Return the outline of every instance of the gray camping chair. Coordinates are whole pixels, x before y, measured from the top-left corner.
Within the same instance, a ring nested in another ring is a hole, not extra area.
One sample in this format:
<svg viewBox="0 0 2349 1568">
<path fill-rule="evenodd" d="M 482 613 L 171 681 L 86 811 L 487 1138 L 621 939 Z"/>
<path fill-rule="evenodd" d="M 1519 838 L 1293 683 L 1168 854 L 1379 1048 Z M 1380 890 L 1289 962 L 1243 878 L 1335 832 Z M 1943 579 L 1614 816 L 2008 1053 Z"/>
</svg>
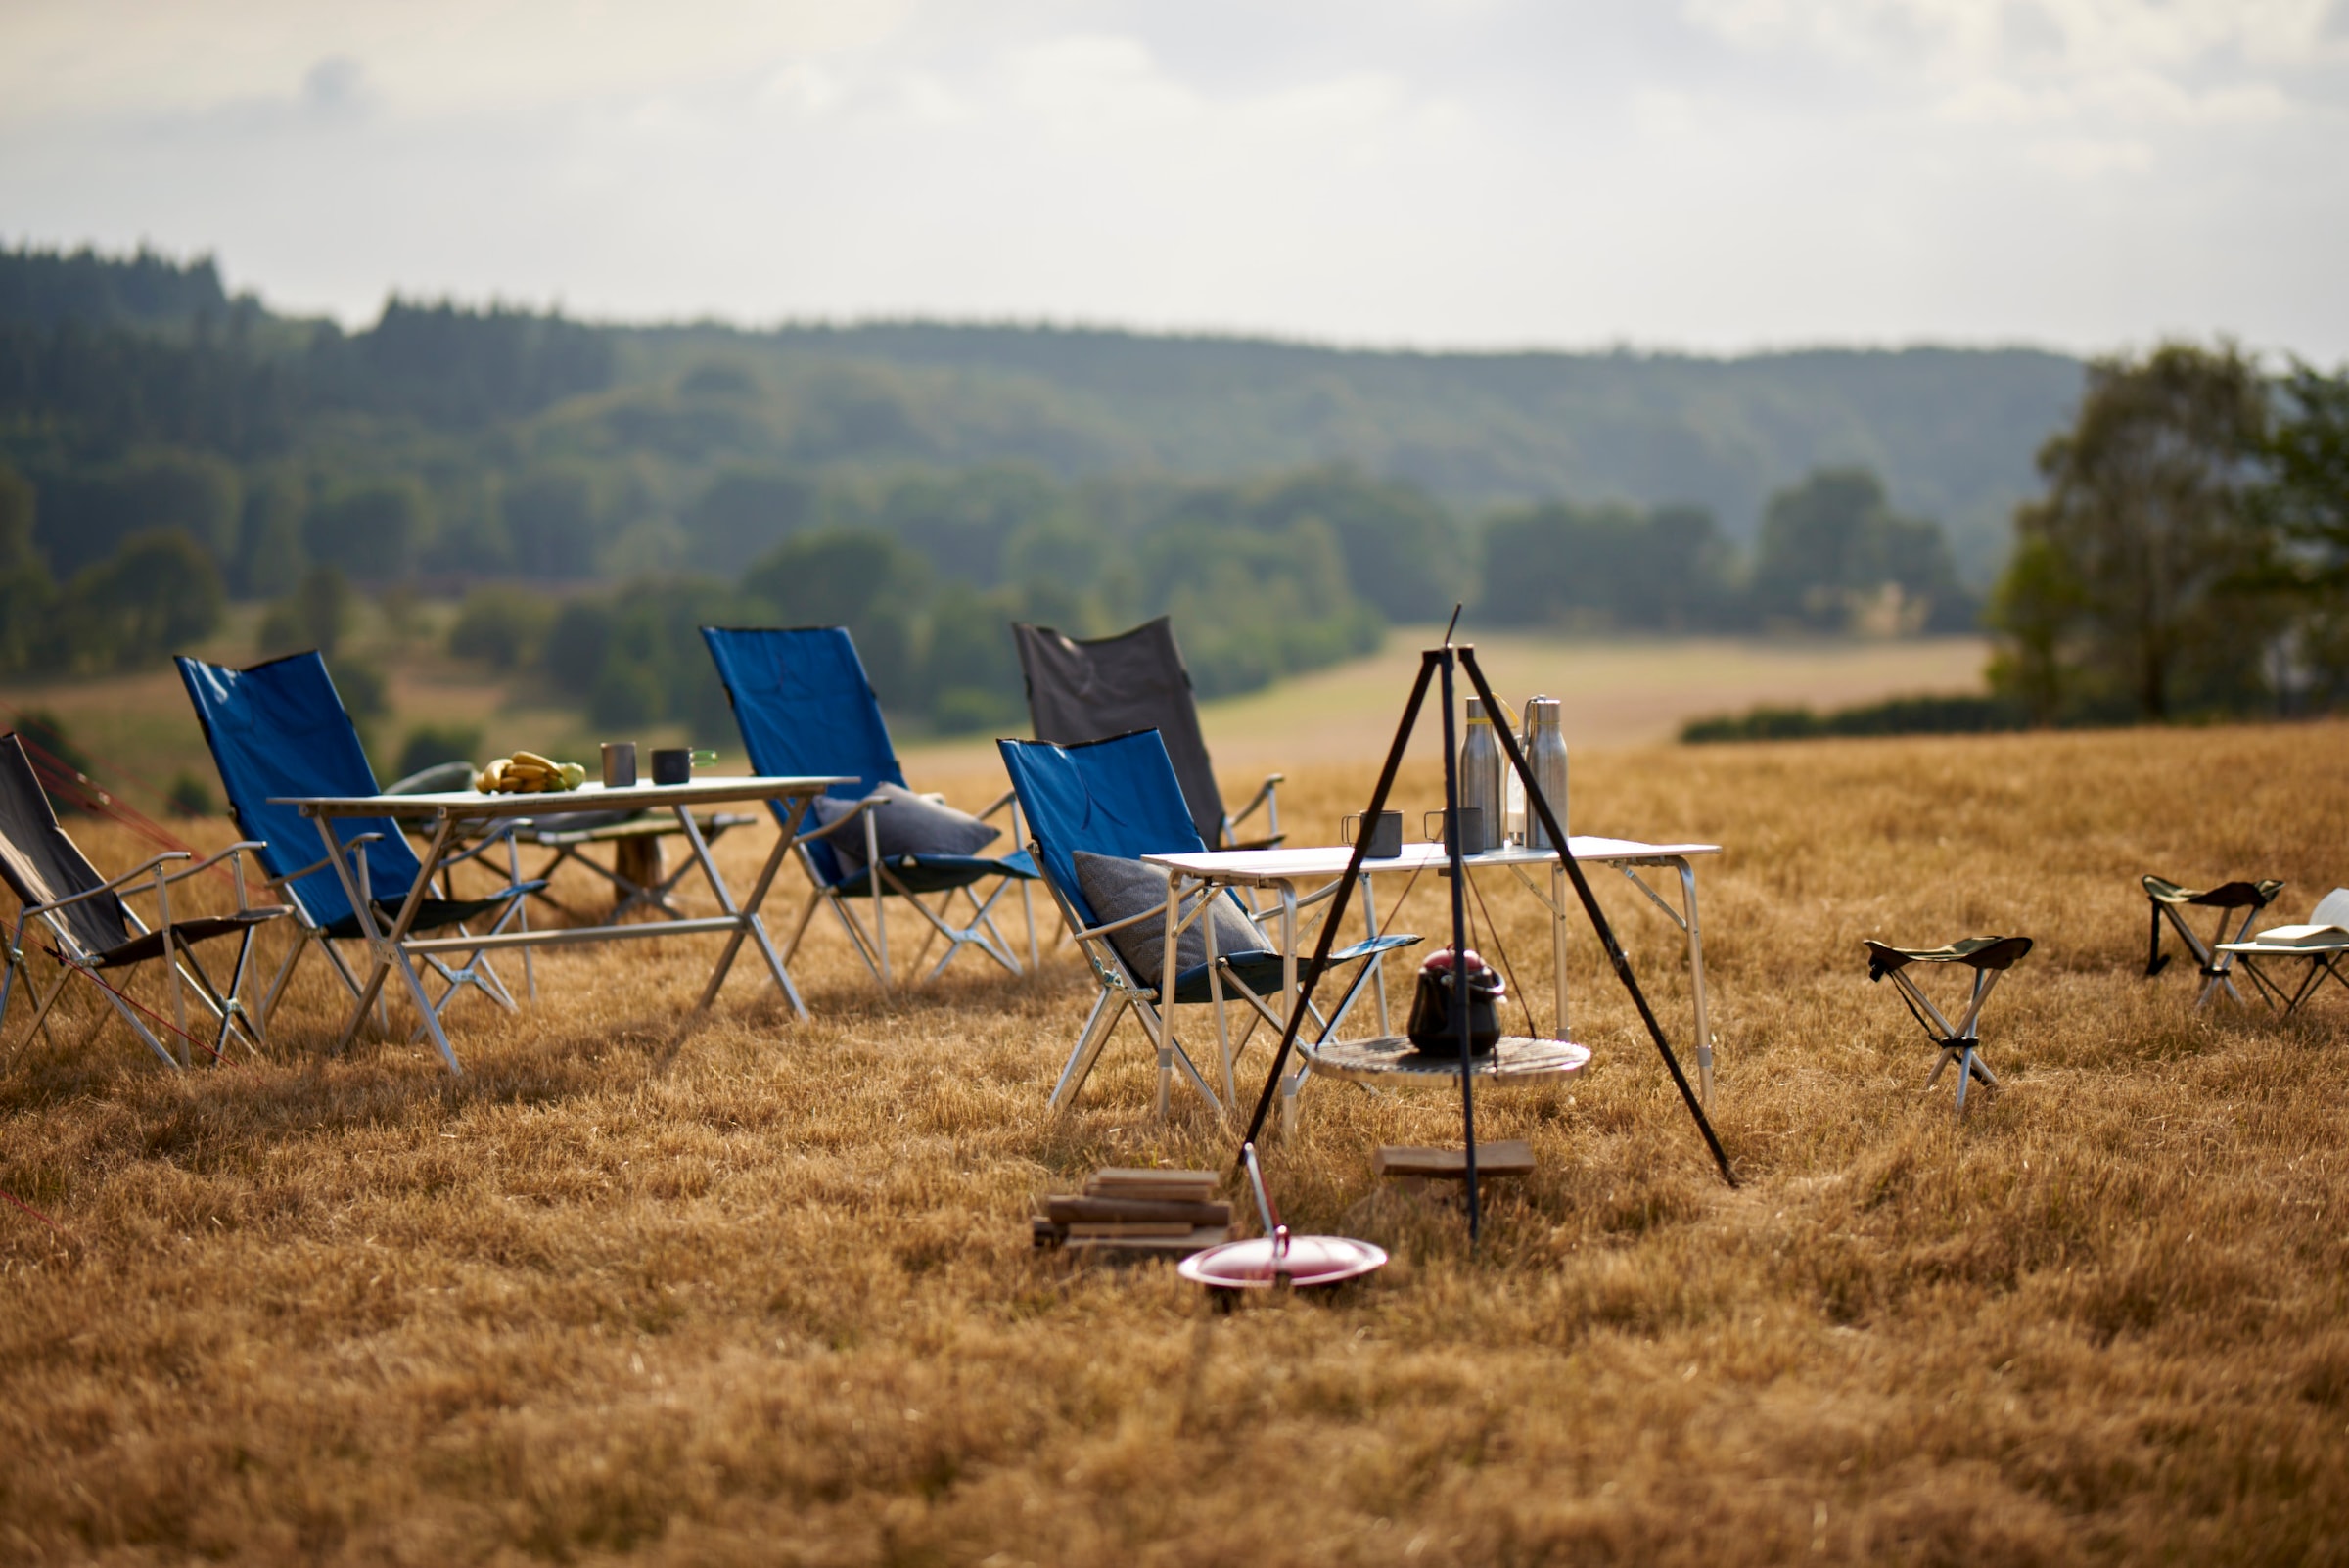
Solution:
<svg viewBox="0 0 2349 1568">
<path fill-rule="evenodd" d="M 2001 975 L 2031 950 L 2033 940 L 2025 937 L 1979 937 L 1964 939 L 1934 949 L 1901 949 L 1870 940 L 1864 943 L 1869 953 L 1869 978 L 1872 983 L 1890 975 L 1905 1002 L 1941 1054 L 1925 1087 L 1929 1090 L 1953 1062 L 1960 1067 L 1955 1106 L 1963 1113 L 1969 1081 L 1977 1080 L 1995 1089 L 1999 1081 L 1980 1057 L 1979 1021 L 1983 1006 Z M 1971 994 L 1961 1020 L 1955 1027 L 1923 992 L 1908 969 L 1916 963 L 1961 965 L 1974 971 Z"/>
<path fill-rule="evenodd" d="M 25 928 L 36 922 L 50 934 L 46 951 L 61 965 L 56 984 L 37 1001 L 27 1039 L 44 1034 L 51 1009 L 75 974 L 90 980 L 138 1038 L 169 1067 L 190 1066 L 185 982 L 218 1022 L 211 1052 L 220 1057 L 233 1030 L 257 1047 L 262 1026 L 243 1005 L 242 992 L 255 929 L 290 913 L 286 907 L 248 905 L 242 856 L 260 848 L 245 841 L 177 871 L 166 872 L 165 865 L 194 859 L 187 851 L 167 852 L 113 879 L 103 878 L 60 826 L 19 739 L 14 733 L 0 737 L 0 876 L 21 902 L 0 977 L 0 1026 L 24 958 Z M 102 973 L 125 969 L 162 958 L 180 1048 L 174 1055 L 140 1017 L 140 1008 Z M 171 887 L 226 860 L 232 868 L 238 908 L 226 915 L 173 917 Z M 215 985 L 193 948 L 230 935 L 240 939 L 228 986 Z M 152 892 L 158 903 L 152 928 L 123 899 L 128 892 Z"/>
<path fill-rule="evenodd" d="M 1015 623 L 1012 628 L 1023 669 L 1035 739 L 1073 746 L 1152 728 L 1160 732 L 1202 842 L 1217 849 L 1267 849 L 1281 843 L 1276 789 L 1285 775 L 1270 773 L 1238 813 L 1227 811 L 1203 739 L 1193 688 L 1168 618 L 1161 617 L 1122 634 L 1081 641 L 1049 627 Z M 1260 808 L 1265 812 L 1264 835 L 1241 840 L 1238 830 Z"/>
<path fill-rule="evenodd" d="M 2165 917 L 2193 956 L 2204 979 L 2196 1006 L 2204 1005 L 2222 986 L 2239 1003 L 2245 999 L 2230 976 L 2236 958 L 2229 944 L 2241 944 L 2257 916 L 2274 902 L 2286 884 L 2281 880 L 2234 881 L 2206 890 L 2189 890 L 2148 873 L 2141 879 L 2151 909 L 2147 979 L 2159 974 L 2170 960 L 2162 951 L 2162 928 Z M 2218 911 L 2213 936 L 2206 942 L 2187 923 L 2186 910 L 2204 907 Z"/>
</svg>

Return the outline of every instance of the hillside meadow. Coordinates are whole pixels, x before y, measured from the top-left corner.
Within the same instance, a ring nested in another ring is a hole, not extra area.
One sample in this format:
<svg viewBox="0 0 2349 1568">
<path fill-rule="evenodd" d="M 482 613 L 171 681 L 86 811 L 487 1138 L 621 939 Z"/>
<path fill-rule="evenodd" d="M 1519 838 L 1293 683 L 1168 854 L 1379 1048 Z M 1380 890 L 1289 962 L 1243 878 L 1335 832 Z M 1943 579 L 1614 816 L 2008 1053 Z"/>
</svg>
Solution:
<svg viewBox="0 0 2349 1568">
<path fill-rule="evenodd" d="M 12 1561 L 1190 1563 L 2338 1561 L 2349 1549 L 2349 1376 L 2339 991 L 2293 1019 L 2193 1000 L 2190 970 L 2142 980 L 2146 909 L 2135 878 L 2286 877 L 2285 919 L 2349 875 L 2349 728 L 2324 725 L 1589 751 L 1575 760 L 1576 830 L 1725 845 L 1700 875 L 1719 1063 L 1718 1126 L 1744 1184 L 1722 1184 L 1586 932 L 1576 935 L 1570 985 L 1592 1068 L 1569 1086 L 1480 1099 L 1480 1131 L 1533 1142 L 1537 1173 L 1491 1186 L 1481 1245 L 1446 1193 L 1383 1186 L 1370 1172 L 1378 1143 L 1457 1140 L 1456 1104 L 1316 1084 L 1267 1170 L 1292 1223 L 1379 1241 L 1393 1266 L 1340 1294 L 1215 1307 L 1163 1267 L 1088 1270 L 1029 1247 L 1029 1206 L 1105 1163 L 1227 1167 L 1235 1133 L 1194 1098 L 1151 1117 L 1151 1056 L 1126 1029 L 1071 1113 L 1043 1103 L 1089 995 L 1067 948 L 1018 980 L 962 961 L 931 990 L 884 999 L 821 927 L 795 965 L 815 1016 L 798 1023 L 747 965 L 706 1020 L 684 1017 L 713 954 L 706 938 L 563 950 L 537 962 L 538 1001 L 511 1018 L 470 999 L 454 1015 L 463 1078 L 395 1030 L 329 1057 L 337 999 L 309 966 L 263 1056 L 168 1074 L 80 996 L 49 1043 L 28 1043 L 16 1006 L 0 1048 L 0 1186 L 56 1223 L 0 1206 L 0 1547 Z M 1991 931 L 2039 940 L 1991 1003 L 1986 1053 L 2005 1082 L 1959 1120 L 1894 993 L 1865 980 L 1862 937 L 1916 944 Z M 1594 883 L 1683 1048 L 1688 993 L 1673 932 L 1619 876 Z M 1293 842 L 1320 842 L 1368 792 L 1370 768 L 1351 758 L 1293 764 L 1282 800 Z M 1550 1006 L 1540 911 L 1498 878 L 1483 894 L 1535 1015 Z M 1000 775 L 934 768 L 914 781 L 976 806 Z M 123 867 L 147 852 L 112 829 L 74 825 L 96 860 Z M 744 880 L 769 842 L 764 828 L 721 841 L 720 858 Z M 1434 882 L 1413 889 L 1399 923 L 1436 932 Z M 1437 774 L 1421 755 L 1401 804 L 1432 805 Z M 767 906 L 783 925 L 805 891 L 793 872 Z"/>
</svg>

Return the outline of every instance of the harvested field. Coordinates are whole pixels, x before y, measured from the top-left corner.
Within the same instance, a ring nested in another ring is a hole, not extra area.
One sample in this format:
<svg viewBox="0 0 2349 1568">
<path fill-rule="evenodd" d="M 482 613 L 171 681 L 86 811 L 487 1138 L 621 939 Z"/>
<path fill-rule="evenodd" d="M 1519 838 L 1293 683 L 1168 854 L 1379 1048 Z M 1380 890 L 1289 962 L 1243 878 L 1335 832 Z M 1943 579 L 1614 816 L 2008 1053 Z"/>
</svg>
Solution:
<svg viewBox="0 0 2349 1568">
<path fill-rule="evenodd" d="M 1233 1136 L 1191 1098 L 1151 1120 L 1151 1057 L 1128 1025 L 1072 1115 L 1047 1117 L 1043 1101 L 1089 995 L 1067 950 L 1027 980 L 990 979 L 968 957 L 932 991 L 882 1001 L 832 932 L 797 965 L 816 1017 L 797 1024 L 743 965 L 712 1020 L 678 1033 L 712 949 L 697 939 L 561 952 L 538 962 L 541 1001 L 511 1020 L 472 999 L 457 1012 L 462 1080 L 399 1035 L 325 1058 L 334 999 L 312 966 L 265 1059 L 169 1075 L 82 999 L 52 1044 L 26 1044 L 16 1006 L 0 1053 L 0 1185 L 61 1227 L 0 1205 L 0 1549 L 14 1562 L 160 1560 L 1200 1563 L 2332 1560 L 2349 1554 L 2348 1175 L 2339 1054 L 2349 998 L 2335 992 L 2295 1020 L 2193 1003 L 2190 969 L 2146 982 L 2141 874 L 2287 877 L 2283 919 L 2349 875 L 2349 728 L 2326 725 L 1579 754 L 1577 829 L 1728 846 L 1700 875 L 1720 1055 L 1719 1127 L 1746 1185 L 1723 1187 L 1587 935 L 1574 946 L 1577 1028 L 1597 1061 L 1573 1086 L 1481 1100 L 1480 1132 L 1531 1141 L 1538 1171 L 1490 1189 L 1486 1240 L 1471 1253 L 1457 1209 L 1373 1180 L 1374 1145 L 1456 1139 L 1452 1104 L 1309 1086 L 1303 1133 L 1268 1159 L 1292 1223 L 1378 1240 L 1395 1265 L 1343 1294 L 1214 1310 L 1164 1268 L 1084 1271 L 1028 1247 L 1028 1206 L 1103 1164 L 1224 1165 Z M 1865 982 L 1861 937 L 1916 943 L 1995 930 L 2041 939 L 1991 1004 L 1987 1054 L 2006 1083 L 1958 1123 L 1891 990 Z M 1611 873 L 1595 885 L 1683 1044 L 1687 993 L 1671 930 Z M 1366 766 L 1293 767 L 1283 817 L 1311 843 L 1368 793 Z M 1497 879 L 1486 894 L 1509 950 L 1530 965 L 1543 939 L 1532 901 Z M 105 866 L 146 857 L 136 842 L 76 828 Z M 766 846 L 763 829 L 720 846 L 746 872 Z M 1402 923 L 1434 933 L 1438 900 L 1420 888 Z M 969 806 L 999 786 L 929 776 Z M 1436 795 L 1422 760 L 1401 804 Z M 797 912 L 796 873 L 768 913 Z"/>
</svg>

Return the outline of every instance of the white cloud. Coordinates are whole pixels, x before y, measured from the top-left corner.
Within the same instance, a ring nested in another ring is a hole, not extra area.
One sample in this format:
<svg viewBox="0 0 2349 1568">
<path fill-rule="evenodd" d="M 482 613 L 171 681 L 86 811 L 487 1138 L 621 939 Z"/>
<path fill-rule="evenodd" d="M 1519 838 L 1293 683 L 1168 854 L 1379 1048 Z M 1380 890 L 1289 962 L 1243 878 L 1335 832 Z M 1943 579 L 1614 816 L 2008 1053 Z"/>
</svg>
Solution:
<svg viewBox="0 0 2349 1568">
<path fill-rule="evenodd" d="M 37 6 L 0 4 L 0 205 L 11 238 L 216 250 L 237 283 L 362 320 L 390 289 L 544 300 L 606 315 L 849 316 L 876 312 L 1096 320 L 1424 344 L 1640 343 L 1718 347 L 1821 340 L 2034 339 L 2092 348 L 2194 324 L 2326 356 L 2349 351 L 2349 305 L 2332 279 L 2349 245 L 2349 194 L 2334 171 L 2348 152 L 2349 40 L 2319 0 L 1684 0 L 1675 7 L 1576 0 L 907 0 L 847 7 L 810 0 L 95 0 Z"/>
</svg>

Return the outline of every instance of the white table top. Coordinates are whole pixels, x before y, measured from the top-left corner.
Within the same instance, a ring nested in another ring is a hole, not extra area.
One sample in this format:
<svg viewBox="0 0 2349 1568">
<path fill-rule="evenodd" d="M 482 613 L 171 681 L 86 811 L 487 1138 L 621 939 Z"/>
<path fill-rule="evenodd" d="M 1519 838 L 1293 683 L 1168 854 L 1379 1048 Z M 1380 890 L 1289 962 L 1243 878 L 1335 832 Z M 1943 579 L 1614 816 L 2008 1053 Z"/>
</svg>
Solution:
<svg viewBox="0 0 2349 1568">
<path fill-rule="evenodd" d="M 2215 950 L 2236 954 L 2284 957 L 2299 955 L 2330 955 L 2349 952 L 2349 937 L 2317 945 L 2263 944 L 2254 940 L 2217 945 Z"/>
<path fill-rule="evenodd" d="M 1342 876 L 1354 853 L 1350 846 L 1332 846 L 1153 854 L 1140 857 L 1147 863 L 1217 882 L 1253 886 Z M 1705 844 L 1658 844 L 1576 834 L 1568 839 L 1574 860 L 1606 863 L 1645 862 L 1721 853 L 1720 846 Z M 1407 843 L 1398 857 L 1363 861 L 1364 873 L 1413 872 L 1437 869 L 1449 864 L 1445 846 L 1439 843 Z M 1468 867 L 1551 864 L 1559 858 L 1553 850 L 1510 847 L 1464 857 Z"/>
<path fill-rule="evenodd" d="M 630 811 L 814 794 L 838 783 L 852 782 L 847 776 L 703 776 L 681 785 L 640 785 L 613 790 L 593 781 L 575 791 L 521 794 L 482 794 L 472 790 L 360 797 L 272 797 L 271 804 L 293 805 L 311 817 L 541 817 L 577 812 Z"/>
</svg>

